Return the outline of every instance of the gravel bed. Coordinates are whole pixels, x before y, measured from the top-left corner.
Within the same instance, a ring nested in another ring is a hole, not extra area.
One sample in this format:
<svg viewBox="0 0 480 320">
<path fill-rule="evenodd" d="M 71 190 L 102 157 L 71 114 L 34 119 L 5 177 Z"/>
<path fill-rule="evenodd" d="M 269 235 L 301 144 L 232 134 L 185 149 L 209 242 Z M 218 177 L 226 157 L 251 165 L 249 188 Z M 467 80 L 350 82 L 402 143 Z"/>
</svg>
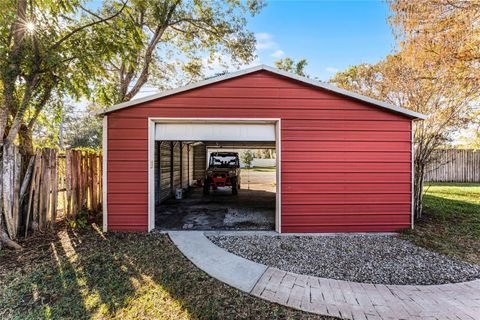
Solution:
<svg viewBox="0 0 480 320">
<path fill-rule="evenodd" d="M 440 284 L 462 282 L 480 278 L 480 265 L 472 264 L 453 259 L 441 254 L 430 251 L 393 236 L 321 236 L 317 237 L 305 236 L 247 236 L 213 235 L 208 237 L 212 242 L 232 253 L 256 262 L 291 272 L 327 278 L 377 284 L 420 285 Z"/>
</svg>

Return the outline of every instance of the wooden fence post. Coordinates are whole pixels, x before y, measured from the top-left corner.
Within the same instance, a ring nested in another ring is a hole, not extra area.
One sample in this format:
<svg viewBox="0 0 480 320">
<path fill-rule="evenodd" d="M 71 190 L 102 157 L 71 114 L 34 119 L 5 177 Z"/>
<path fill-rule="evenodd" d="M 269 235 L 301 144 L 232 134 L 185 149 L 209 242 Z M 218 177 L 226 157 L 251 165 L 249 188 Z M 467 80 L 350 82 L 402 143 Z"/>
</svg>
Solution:
<svg viewBox="0 0 480 320">
<path fill-rule="evenodd" d="M 51 186 L 52 201 L 51 210 L 51 221 L 52 221 L 51 225 L 52 229 L 55 226 L 56 222 L 57 215 L 58 193 L 58 182 L 59 184 L 58 177 L 58 154 L 57 150 L 53 150 L 51 161 L 52 159 L 52 164 L 51 169 L 52 167 Z"/>
<path fill-rule="evenodd" d="M 72 218 L 72 203 L 73 191 L 72 170 L 73 164 L 72 166 L 73 158 L 73 151 L 71 150 L 67 150 L 66 153 L 66 180 L 65 178 L 66 184 L 66 214 L 69 220 L 70 219 Z"/>
<path fill-rule="evenodd" d="M 91 183 L 92 189 L 92 210 L 94 210 L 94 212 L 98 212 L 98 184 L 98 176 L 97 178 L 98 170 L 98 161 L 97 156 L 96 154 L 92 154 L 92 159 L 91 157 L 92 165 L 92 185 Z"/>
<path fill-rule="evenodd" d="M 30 188 L 29 195 L 29 200 L 27 208 L 27 216 L 25 220 L 25 237 L 27 237 L 28 231 L 29 229 L 30 217 L 32 213 L 32 210 L 35 211 L 35 209 L 32 209 L 32 204 L 34 200 L 34 196 L 37 192 L 37 187 L 39 171 L 41 158 L 41 149 L 37 149 L 35 153 L 34 160 L 33 170 L 32 175 Z M 33 218 L 32 229 L 36 230 L 37 226 L 35 218 Z"/>
<path fill-rule="evenodd" d="M 97 198 L 97 206 L 98 206 L 97 210 L 103 210 L 102 206 L 103 198 L 103 172 L 103 158 L 101 154 L 97 156 L 97 187 L 98 191 Z"/>
</svg>

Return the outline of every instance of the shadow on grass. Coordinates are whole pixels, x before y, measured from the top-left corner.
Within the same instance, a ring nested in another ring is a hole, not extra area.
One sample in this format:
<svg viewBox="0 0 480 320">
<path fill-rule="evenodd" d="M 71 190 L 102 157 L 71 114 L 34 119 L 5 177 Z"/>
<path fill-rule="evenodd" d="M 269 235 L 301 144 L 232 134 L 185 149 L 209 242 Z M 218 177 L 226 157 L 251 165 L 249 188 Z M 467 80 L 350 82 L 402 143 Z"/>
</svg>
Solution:
<svg viewBox="0 0 480 320">
<path fill-rule="evenodd" d="M 447 197 L 455 197 L 459 195 L 465 198 L 465 193 L 454 193 L 456 192 L 446 191 L 435 192 L 435 195 L 427 194 L 424 197 L 424 211 L 423 216 L 420 220 L 416 222 L 414 230 L 405 232 L 405 237 L 416 244 L 427 248 L 431 250 L 438 251 L 453 257 L 478 264 L 480 264 L 480 204 L 469 201 L 455 200 Z"/>
<path fill-rule="evenodd" d="M 211 278 L 193 266 L 175 247 L 166 236 L 159 234 L 137 234 L 117 233 L 104 235 L 94 229 L 74 230 L 63 227 L 56 233 L 31 238 L 22 244 L 26 249 L 21 252 L 2 252 L 0 258 L 0 319 L 87 319 L 91 318 L 144 319 L 316 319 L 323 318 L 276 305 L 252 297 Z M 417 224 L 415 230 L 404 236 L 418 244 L 471 262 L 480 263 L 480 205 L 468 200 L 448 199 L 435 193 L 425 195 L 425 218 Z"/>
<path fill-rule="evenodd" d="M 476 222 L 476 223 L 480 222 L 480 203 L 476 203 L 468 201 L 458 200 L 445 197 L 448 196 L 464 196 L 464 193 L 446 192 L 437 192 L 436 195 L 428 194 L 424 195 L 424 215 L 426 221 L 443 222 L 453 222 L 460 228 L 471 223 Z M 480 226 L 477 226 L 477 231 L 480 232 Z"/>
<path fill-rule="evenodd" d="M 117 280 L 122 279 L 130 280 L 122 266 L 122 260 L 120 256 L 110 251 L 108 246 L 99 245 L 98 241 L 103 242 L 107 241 L 97 239 L 93 232 L 85 237 L 85 232 L 78 232 L 65 228 L 49 238 L 49 246 L 42 244 L 38 256 L 28 251 L 26 259 L 21 258 L 23 252 L 11 252 L 10 255 L 19 254 L 21 259 L 17 259 L 19 271 L 3 274 L 0 282 L 2 289 L 0 295 L 0 318 L 37 319 L 88 319 L 101 308 L 105 311 L 111 311 L 124 303 L 126 298 L 134 293 L 133 285 Z M 27 243 L 27 250 L 31 250 L 35 244 Z M 1 265 L 6 270 L 10 266 Z"/>
<path fill-rule="evenodd" d="M 305 313 L 266 302 L 243 293 L 211 278 L 188 262 L 165 235 L 157 234 L 132 234 L 120 233 L 103 235 L 92 230 L 73 231 L 68 229 L 62 229 L 52 240 L 43 254 L 27 253 L 28 261 L 23 261 L 23 266 L 19 267 L 22 253 L 14 252 L 7 253 L 8 259 L 0 262 L 0 268 L 11 271 L 0 274 L 0 319 L 88 319 L 92 318 L 145 319 L 319 319 L 327 318 Z"/>
</svg>

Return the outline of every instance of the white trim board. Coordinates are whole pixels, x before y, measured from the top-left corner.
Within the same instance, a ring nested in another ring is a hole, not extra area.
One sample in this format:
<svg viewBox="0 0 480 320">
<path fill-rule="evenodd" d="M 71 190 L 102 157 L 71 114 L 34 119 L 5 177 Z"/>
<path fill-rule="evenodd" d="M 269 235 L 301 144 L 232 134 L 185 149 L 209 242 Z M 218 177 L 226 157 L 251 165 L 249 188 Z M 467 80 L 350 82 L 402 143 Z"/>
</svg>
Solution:
<svg viewBox="0 0 480 320">
<path fill-rule="evenodd" d="M 108 183 L 107 179 L 108 147 L 108 116 L 103 117 L 103 123 L 102 152 L 103 156 L 102 159 L 103 163 L 102 168 L 102 189 L 103 197 L 102 201 L 103 229 L 104 233 L 108 231 L 108 214 L 107 210 L 108 206 L 107 199 L 108 201 L 107 183 Z"/>
<path fill-rule="evenodd" d="M 281 228 L 281 222 L 282 218 L 281 211 L 282 204 L 281 197 L 282 199 L 281 188 L 282 183 L 281 178 L 281 174 L 282 170 L 281 161 L 281 119 L 276 122 L 276 137 L 275 141 L 276 145 L 276 151 L 275 149 L 276 155 L 276 206 L 275 225 L 275 229 L 278 233 L 282 233 Z"/>
<path fill-rule="evenodd" d="M 148 232 L 152 231 L 155 227 L 155 165 L 154 157 L 155 143 L 155 122 L 149 118 L 148 125 Z"/>
<path fill-rule="evenodd" d="M 276 186 L 276 202 L 275 225 L 275 230 L 279 233 L 281 233 L 281 161 L 281 119 L 277 118 L 161 118 L 149 117 L 148 120 L 148 231 L 152 231 L 155 227 L 155 207 L 154 160 L 154 152 L 155 144 L 156 136 L 155 132 L 156 124 L 163 123 L 180 123 L 184 124 L 193 123 L 242 124 L 240 123 L 251 124 L 275 124 L 275 140 L 277 151 L 276 162 L 277 168 L 276 173 L 277 177 Z"/>
<path fill-rule="evenodd" d="M 413 119 L 426 119 L 426 115 L 380 101 L 352 92 L 345 90 L 329 84 L 297 75 L 265 65 L 259 65 L 254 67 L 226 74 L 221 76 L 215 77 L 174 89 L 165 91 L 137 99 L 115 105 L 105 110 L 99 111 L 98 115 L 106 114 L 115 111 L 153 100 L 201 87 L 248 74 L 262 70 L 270 72 L 280 76 L 296 80 L 308 85 L 320 88 L 358 100 L 359 100 L 384 109 L 407 116 Z"/>
<path fill-rule="evenodd" d="M 415 180 L 415 162 L 414 164 L 415 159 L 414 152 L 415 152 L 414 137 L 414 131 L 413 122 L 410 123 L 411 135 L 411 161 L 410 165 L 411 171 L 411 227 L 412 231 L 414 229 L 415 217 L 415 210 L 414 212 L 415 206 L 414 186 Z"/>
<path fill-rule="evenodd" d="M 206 123 L 156 123 L 155 134 L 155 140 L 180 141 L 235 141 L 239 142 L 244 141 L 252 141 L 259 142 L 270 141 L 275 142 L 275 125 L 267 123 L 256 124 L 236 123 L 214 123 L 210 122 Z"/>
</svg>

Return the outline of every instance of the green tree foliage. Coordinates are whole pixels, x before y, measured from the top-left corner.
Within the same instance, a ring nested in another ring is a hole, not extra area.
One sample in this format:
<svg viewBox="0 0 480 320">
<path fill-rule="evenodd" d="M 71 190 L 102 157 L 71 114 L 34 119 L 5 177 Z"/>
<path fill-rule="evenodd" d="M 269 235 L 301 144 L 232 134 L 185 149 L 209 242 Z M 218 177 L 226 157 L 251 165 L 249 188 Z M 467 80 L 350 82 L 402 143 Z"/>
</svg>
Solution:
<svg viewBox="0 0 480 320">
<path fill-rule="evenodd" d="M 264 159 L 275 159 L 275 150 L 273 149 L 257 149 L 255 153 L 255 158 Z"/>
<path fill-rule="evenodd" d="M 240 155 L 240 160 L 248 167 L 250 167 L 255 155 L 254 151 L 247 149 L 248 150 L 243 150 Z"/>
<path fill-rule="evenodd" d="M 274 62 L 275 65 L 278 69 L 297 74 L 298 75 L 308 77 L 304 70 L 308 63 L 306 59 L 302 59 L 298 61 L 297 62 L 292 59 L 288 57 L 285 57 L 285 58 L 278 60 Z"/>
<path fill-rule="evenodd" d="M 84 8 L 81 0 L 50 0 L 36 1 L 19 0 L 0 2 L 0 119 L 0 181 L 4 182 L 4 163 L 8 164 L 12 163 L 14 155 L 11 145 L 17 140 L 26 161 L 33 152 L 32 132 L 37 120 L 54 95 L 61 96 L 66 94 L 76 97 L 90 93 L 90 81 L 104 72 L 103 62 L 116 52 L 103 41 L 108 35 L 99 32 L 98 27 L 120 15 L 124 9 L 123 5 L 113 9 L 111 14 L 104 16 L 97 15 Z M 7 214 L 3 215 L 3 185 L 0 189 L 0 242 L 12 247 L 18 248 L 5 231 L 3 219 L 12 220 Z"/>
<path fill-rule="evenodd" d="M 174 80 L 200 75 L 205 57 L 228 57 L 231 61 L 239 63 L 251 61 L 254 55 L 255 41 L 253 34 L 247 30 L 245 16 L 259 12 L 264 4 L 261 0 L 238 1 L 234 0 L 225 1 L 135 0 L 128 1 L 118 0 L 105 1 L 100 11 L 94 12 L 86 6 L 89 1 L 77 0 L 57 0 L 35 1 L 19 0 L 15 1 L 1 1 L 0 7 L 0 81 L 2 108 L 0 112 L 0 135 L 7 137 L 1 143 L 12 143 L 20 132 L 20 146 L 26 146 L 25 154 L 32 151 L 32 133 L 39 117 L 54 97 L 69 97 L 75 99 L 82 97 L 98 98 L 96 102 L 104 105 L 129 100 L 150 80 L 152 84 L 172 85 Z"/>
<path fill-rule="evenodd" d="M 125 12 L 110 24 L 102 27 L 119 31 L 109 41 L 114 45 L 123 47 L 122 53 L 104 61 L 104 65 L 108 71 L 108 77 L 102 78 L 96 87 L 98 100 L 103 106 L 131 100 L 147 82 L 160 89 L 173 86 L 176 81 L 185 82 L 201 76 L 204 65 L 225 58 L 232 64 L 247 63 L 254 59 L 255 45 L 255 35 L 246 29 L 246 15 L 256 15 L 264 5 L 262 0 L 237 1 L 233 0 L 183 1 L 177 0 L 136 0 L 129 3 Z M 111 12 L 111 6 L 120 4 L 118 0 L 106 3 L 103 12 Z"/>
<path fill-rule="evenodd" d="M 86 148 L 96 150 L 100 150 L 102 145 L 102 120 L 101 118 L 90 113 L 85 113 L 80 117 L 73 117 L 65 121 L 64 142 L 66 148 Z"/>
<path fill-rule="evenodd" d="M 91 89 L 90 84 L 93 79 L 105 74 L 103 62 L 119 52 L 116 48 L 112 48 L 105 39 L 110 39 L 102 26 L 120 15 L 125 8 L 121 5 L 115 5 L 109 14 L 102 16 L 91 12 L 82 6 L 82 0 L 56 0 L 36 1 L 18 0 L 16 1 L 1 1 L 0 9 L 0 80 L 2 107 L 0 113 L 0 136 L 4 138 L 1 145 L 13 143 L 20 131 L 26 141 L 30 140 L 33 127 L 45 107 L 50 101 L 53 95 L 62 96 L 67 94 L 74 97 L 90 94 Z M 20 139 L 21 146 L 26 145 Z M 24 150 L 26 154 L 32 150 Z"/>
<path fill-rule="evenodd" d="M 206 56 L 212 59 L 227 55 L 234 64 L 253 60 L 256 39 L 246 28 L 246 15 L 258 13 L 264 3 L 260 0 L 239 1 L 235 0 L 182 1 L 178 0 L 106 0 L 101 10 L 95 12 L 86 7 L 87 0 L 45 0 L 39 1 L 17 0 L 0 2 L 0 162 L 9 161 L 8 147 L 16 141 L 20 146 L 22 154 L 27 156 L 33 152 L 32 136 L 34 129 L 47 145 L 58 143 L 60 132 L 55 124 L 65 117 L 57 100 L 67 97 L 77 100 L 82 97 L 97 98 L 97 105 L 131 100 L 148 80 L 170 83 L 176 78 L 184 78 L 178 73 L 177 66 L 186 75 L 200 76 L 204 62 L 200 59 Z M 98 125 L 88 117 L 80 120 L 79 129 L 84 125 L 93 125 L 85 134 L 97 131 Z M 8 239 L 2 227 L 2 215 L 0 211 L 0 240 L 4 242 Z M 77 136 L 71 139 L 76 143 L 97 144 Z M 0 164 L 0 182 L 4 176 Z M 2 201 L 2 193 L 0 188 L 0 205 Z"/>
<path fill-rule="evenodd" d="M 33 141 L 33 145 L 37 147 L 58 148 L 60 147 L 60 140 L 63 120 L 66 109 L 64 99 L 55 95 L 53 95 L 48 103 L 44 106 L 36 119 L 36 124 L 32 127 Z"/>
</svg>

